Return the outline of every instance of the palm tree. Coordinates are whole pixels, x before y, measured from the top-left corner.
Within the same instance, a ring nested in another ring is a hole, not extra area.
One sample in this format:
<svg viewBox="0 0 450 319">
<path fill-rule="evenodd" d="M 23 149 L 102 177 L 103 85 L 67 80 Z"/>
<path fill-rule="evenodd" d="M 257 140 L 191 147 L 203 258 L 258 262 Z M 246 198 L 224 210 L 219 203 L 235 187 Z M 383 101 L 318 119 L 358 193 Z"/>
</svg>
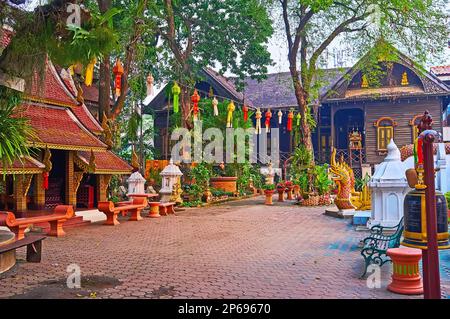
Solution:
<svg viewBox="0 0 450 319">
<path fill-rule="evenodd" d="M 29 155 L 29 151 L 27 145 L 27 141 L 35 136 L 34 132 L 27 119 L 19 116 L 18 113 L 18 106 L 21 102 L 20 93 L 4 87 L 0 87 L 0 160 L 4 171 L 16 159 L 20 159 L 21 156 Z"/>
</svg>

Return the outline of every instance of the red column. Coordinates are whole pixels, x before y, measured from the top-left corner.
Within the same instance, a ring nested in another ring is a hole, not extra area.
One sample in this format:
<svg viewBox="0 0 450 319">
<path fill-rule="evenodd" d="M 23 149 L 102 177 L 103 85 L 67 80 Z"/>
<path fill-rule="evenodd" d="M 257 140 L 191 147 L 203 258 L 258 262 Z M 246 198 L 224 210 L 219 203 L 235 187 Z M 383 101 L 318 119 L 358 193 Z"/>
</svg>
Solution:
<svg viewBox="0 0 450 319">
<path fill-rule="evenodd" d="M 438 245 L 437 238 L 437 218 L 436 207 L 435 184 L 435 177 L 433 151 L 433 143 L 435 139 L 435 131 L 428 130 L 423 132 L 422 136 L 423 142 L 424 172 L 424 180 L 426 187 L 425 191 L 426 205 L 427 250 L 423 250 L 423 269 L 424 295 L 425 299 L 440 299 L 441 295 L 439 265 Z"/>
</svg>

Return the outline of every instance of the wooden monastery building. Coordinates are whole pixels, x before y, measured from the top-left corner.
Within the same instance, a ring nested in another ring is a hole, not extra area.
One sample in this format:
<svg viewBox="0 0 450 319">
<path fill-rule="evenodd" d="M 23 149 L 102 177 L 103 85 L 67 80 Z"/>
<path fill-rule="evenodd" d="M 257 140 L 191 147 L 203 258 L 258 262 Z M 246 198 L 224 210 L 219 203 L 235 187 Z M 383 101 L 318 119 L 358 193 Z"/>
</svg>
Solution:
<svg viewBox="0 0 450 319">
<path fill-rule="evenodd" d="M 380 61 L 379 66 L 384 72 L 377 84 L 370 83 L 369 78 L 362 73 L 362 66 L 368 54 L 350 68 L 329 69 L 319 70 L 316 80 L 320 85 L 318 99 L 312 104 L 312 112 L 318 126 L 313 133 L 313 142 L 316 161 L 329 164 L 331 146 L 336 147 L 339 158 L 341 156 L 354 167 L 357 175 L 360 167 L 379 164 L 386 154 L 389 142 L 392 137 L 399 147 L 411 144 L 417 135 L 416 125 L 426 109 L 430 112 L 434 120 L 434 128 L 442 134 L 450 98 L 450 67 L 433 68 L 432 72 L 428 72 L 402 53 L 392 47 L 395 58 L 390 61 Z M 250 105 L 254 108 L 259 107 L 263 113 L 269 108 L 272 112 L 271 127 L 280 127 L 280 146 L 281 160 L 289 158 L 294 148 L 291 132 L 286 131 L 287 115 L 290 109 L 298 109 L 291 78 L 289 72 L 283 73 L 269 74 L 265 80 L 261 81 L 246 78 L 244 93 L 237 92 L 232 80 L 224 77 L 209 69 L 204 69 L 201 75 L 202 79 L 196 86 L 199 90 L 206 92 L 211 88 L 217 95 Z M 161 132 L 160 137 L 156 142 L 156 147 L 160 149 L 161 159 L 168 154 L 167 118 L 168 102 L 163 90 L 147 107 L 147 112 L 155 111 L 155 128 Z M 276 114 L 280 109 L 283 113 L 283 120 L 280 126 Z"/>
</svg>

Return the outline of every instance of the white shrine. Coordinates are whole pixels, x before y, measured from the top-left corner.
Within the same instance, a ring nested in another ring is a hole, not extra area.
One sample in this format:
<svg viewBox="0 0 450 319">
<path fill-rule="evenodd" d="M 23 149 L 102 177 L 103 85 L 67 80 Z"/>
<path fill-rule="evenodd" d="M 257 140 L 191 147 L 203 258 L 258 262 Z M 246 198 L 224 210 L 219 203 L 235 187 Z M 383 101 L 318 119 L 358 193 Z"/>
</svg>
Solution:
<svg viewBox="0 0 450 319">
<path fill-rule="evenodd" d="M 128 185 L 128 194 L 144 194 L 145 192 L 145 182 L 146 182 L 145 178 L 141 175 L 139 171 L 136 171 L 129 177 L 127 181 Z"/>
<path fill-rule="evenodd" d="M 368 184 L 371 190 L 372 206 L 372 214 L 367 226 L 370 228 L 371 226 L 378 225 L 391 227 L 397 225 L 403 216 L 403 204 L 405 195 L 411 190 L 408 185 L 405 174 L 407 168 L 404 162 L 401 161 L 401 156 L 400 151 L 392 139 L 388 146 L 388 153 L 383 162 L 376 166 L 374 174 Z"/>
<path fill-rule="evenodd" d="M 174 185 L 180 182 L 180 178 L 183 174 L 177 165 L 174 164 L 171 158 L 169 165 L 164 168 L 160 174 L 162 177 L 162 187 L 159 193 L 161 197 L 161 202 L 170 202 L 170 198 L 172 197 L 172 193 L 174 188 Z"/>
</svg>

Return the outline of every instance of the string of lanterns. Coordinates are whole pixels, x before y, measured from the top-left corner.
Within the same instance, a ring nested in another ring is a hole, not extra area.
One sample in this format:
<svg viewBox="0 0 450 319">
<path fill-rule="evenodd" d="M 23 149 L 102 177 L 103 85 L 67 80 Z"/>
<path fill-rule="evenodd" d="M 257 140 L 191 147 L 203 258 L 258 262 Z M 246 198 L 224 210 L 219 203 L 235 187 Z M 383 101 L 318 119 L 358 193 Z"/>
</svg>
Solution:
<svg viewBox="0 0 450 319">
<path fill-rule="evenodd" d="M 213 115 L 218 117 L 219 113 L 218 106 L 219 102 L 216 95 L 214 95 L 213 91 L 211 86 L 209 92 L 207 92 L 194 88 L 194 92 L 191 97 L 192 107 L 192 111 L 193 121 L 198 121 L 200 112 L 199 103 L 201 99 L 199 92 L 203 93 L 212 98 Z M 286 112 L 287 115 L 286 128 L 289 133 L 293 130 L 293 120 L 296 120 L 295 124 L 298 128 L 301 123 L 301 114 L 298 112 L 294 112 L 293 107 L 288 111 L 277 110 L 279 111 L 275 114 L 278 116 L 278 124 L 280 127 L 283 123 L 283 116 Z M 236 108 L 235 101 L 219 96 L 224 100 L 231 100 L 227 106 L 226 128 L 231 128 L 233 124 L 233 115 Z M 177 82 L 174 82 L 171 92 L 173 96 L 173 107 L 174 113 L 179 113 L 179 96 L 181 93 L 181 89 Z M 255 117 L 255 133 L 259 135 L 262 131 L 261 118 L 262 120 L 263 113 L 260 108 L 256 108 Z M 264 112 L 265 120 L 264 124 L 266 133 L 269 133 L 271 128 L 271 121 L 273 114 L 269 108 Z M 236 100 L 236 105 L 242 105 L 243 119 L 245 123 L 249 120 L 249 107 L 245 104 L 240 103 Z"/>
<path fill-rule="evenodd" d="M 201 98 L 199 91 L 212 98 L 213 112 L 214 116 L 219 116 L 219 111 L 218 106 L 219 102 L 217 97 L 230 101 L 227 107 L 227 119 L 226 123 L 227 128 L 231 128 L 233 124 L 233 114 L 237 105 L 242 107 L 244 123 L 249 120 L 249 107 L 244 103 L 220 96 L 214 94 L 212 87 L 211 86 L 208 93 L 193 87 L 195 93 L 191 96 L 192 108 L 193 121 L 198 121 L 200 112 L 199 105 Z M 113 68 L 115 94 L 117 98 L 121 95 L 122 83 L 122 77 L 124 73 L 124 67 L 118 57 Z M 296 126 L 300 127 L 301 116 L 299 112 L 294 113 L 294 109 L 292 107 L 287 113 L 286 129 L 290 132 L 293 130 L 293 119 L 296 118 Z M 181 88 L 176 81 L 170 90 L 173 98 L 173 109 L 174 113 L 179 113 L 179 96 L 181 93 Z M 91 86 L 93 81 L 94 67 L 97 62 L 95 58 L 86 66 L 85 81 L 86 86 Z M 260 108 L 256 108 L 255 117 L 255 128 L 258 135 L 262 133 L 261 125 L 262 113 Z M 272 115 L 273 115 L 269 107 L 265 112 L 265 129 L 266 133 L 270 133 Z M 147 95 L 153 94 L 153 85 L 154 79 L 151 73 L 146 79 Z M 278 125 L 282 126 L 284 113 L 281 109 L 276 114 L 278 117 Z M 75 66 L 74 65 L 69 68 L 71 74 L 73 75 Z"/>
</svg>

